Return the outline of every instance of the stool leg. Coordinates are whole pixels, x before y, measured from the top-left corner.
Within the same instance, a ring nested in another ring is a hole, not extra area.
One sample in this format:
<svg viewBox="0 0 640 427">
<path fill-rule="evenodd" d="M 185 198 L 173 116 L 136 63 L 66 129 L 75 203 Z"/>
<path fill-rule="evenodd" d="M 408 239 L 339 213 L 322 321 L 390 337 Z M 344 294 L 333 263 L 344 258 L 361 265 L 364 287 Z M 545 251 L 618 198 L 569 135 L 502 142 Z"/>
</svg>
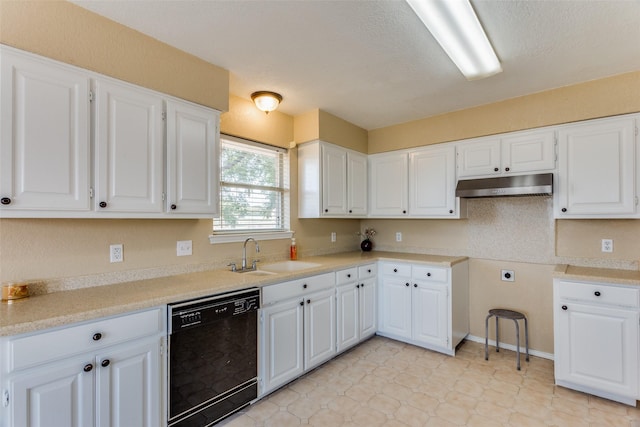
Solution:
<svg viewBox="0 0 640 427">
<path fill-rule="evenodd" d="M 488 327 L 489 319 L 493 316 L 490 314 L 486 316 L 485 323 L 485 360 L 488 360 Z"/>
<path fill-rule="evenodd" d="M 526 316 L 524 319 L 525 333 L 525 337 L 526 355 L 526 361 L 529 362 L 529 355 L 528 336 L 528 324 Z"/>
<path fill-rule="evenodd" d="M 496 352 L 499 352 L 499 326 L 498 319 L 499 321 L 499 316 L 495 316 L 496 322 Z"/>
<path fill-rule="evenodd" d="M 520 344 L 519 337 L 519 325 L 518 321 L 514 319 L 514 321 L 516 329 L 516 341 L 517 361 L 517 370 L 521 370 L 520 361 Z"/>
</svg>

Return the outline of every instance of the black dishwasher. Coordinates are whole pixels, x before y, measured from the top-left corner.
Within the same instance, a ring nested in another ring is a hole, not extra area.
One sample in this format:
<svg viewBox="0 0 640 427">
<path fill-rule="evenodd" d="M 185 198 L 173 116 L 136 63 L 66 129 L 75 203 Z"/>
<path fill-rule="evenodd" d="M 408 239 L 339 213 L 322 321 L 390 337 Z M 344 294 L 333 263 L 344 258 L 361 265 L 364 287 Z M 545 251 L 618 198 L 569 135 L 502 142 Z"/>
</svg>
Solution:
<svg viewBox="0 0 640 427">
<path fill-rule="evenodd" d="M 203 427 L 212 425 L 247 405 L 257 397 L 257 334 L 260 291 L 256 287 L 234 292 L 169 305 L 168 394 L 169 415 L 167 424 L 172 427 Z"/>
</svg>

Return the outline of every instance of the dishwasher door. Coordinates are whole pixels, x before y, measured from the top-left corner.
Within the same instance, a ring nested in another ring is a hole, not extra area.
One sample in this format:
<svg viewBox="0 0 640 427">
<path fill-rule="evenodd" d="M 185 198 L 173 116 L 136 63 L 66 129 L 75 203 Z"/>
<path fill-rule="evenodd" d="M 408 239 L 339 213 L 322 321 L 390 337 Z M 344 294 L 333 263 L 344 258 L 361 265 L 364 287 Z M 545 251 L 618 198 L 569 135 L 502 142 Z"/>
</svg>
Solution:
<svg viewBox="0 0 640 427">
<path fill-rule="evenodd" d="M 169 306 L 170 325 L 168 366 L 169 370 L 169 426 L 184 427 L 200 427 L 210 425 L 245 406 L 257 398 L 257 342 L 259 290 L 253 289 L 248 292 L 236 293 Z"/>
</svg>

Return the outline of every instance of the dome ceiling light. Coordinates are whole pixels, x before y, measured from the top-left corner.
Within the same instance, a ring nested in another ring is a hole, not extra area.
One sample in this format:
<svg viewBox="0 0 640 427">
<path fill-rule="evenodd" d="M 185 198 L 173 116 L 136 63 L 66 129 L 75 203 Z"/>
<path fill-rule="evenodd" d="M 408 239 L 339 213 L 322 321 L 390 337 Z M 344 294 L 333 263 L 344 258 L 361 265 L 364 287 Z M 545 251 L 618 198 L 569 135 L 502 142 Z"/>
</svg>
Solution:
<svg viewBox="0 0 640 427">
<path fill-rule="evenodd" d="M 251 98 L 259 110 L 263 111 L 267 114 L 272 111 L 276 110 L 283 98 L 280 94 L 274 92 L 268 91 L 258 91 L 251 94 Z"/>
</svg>

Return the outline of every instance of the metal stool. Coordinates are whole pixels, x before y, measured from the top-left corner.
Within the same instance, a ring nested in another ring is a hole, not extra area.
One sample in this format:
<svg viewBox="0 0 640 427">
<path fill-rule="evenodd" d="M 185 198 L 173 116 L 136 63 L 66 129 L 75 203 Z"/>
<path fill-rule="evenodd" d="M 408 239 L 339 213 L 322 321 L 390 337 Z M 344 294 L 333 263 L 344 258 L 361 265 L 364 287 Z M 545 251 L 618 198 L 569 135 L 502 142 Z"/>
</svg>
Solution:
<svg viewBox="0 0 640 427">
<path fill-rule="evenodd" d="M 518 320 L 524 319 L 525 335 L 526 361 L 529 362 L 528 333 L 527 317 L 522 313 L 516 311 L 505 309 L 490 309 L 485 321 L 485 360 L 488 360 L 488 331 L 489 319 L 494 315 L 496 319 L 496 352 L 499 352 L 499 326 L 498 322 L 499 318 L 510 319 L 514 321 L 516 329 L 516 339 L 517 361 L 517 370 L 521 370 L 520 363 L 520 349 L 519 326 Z"/>
</svg>

